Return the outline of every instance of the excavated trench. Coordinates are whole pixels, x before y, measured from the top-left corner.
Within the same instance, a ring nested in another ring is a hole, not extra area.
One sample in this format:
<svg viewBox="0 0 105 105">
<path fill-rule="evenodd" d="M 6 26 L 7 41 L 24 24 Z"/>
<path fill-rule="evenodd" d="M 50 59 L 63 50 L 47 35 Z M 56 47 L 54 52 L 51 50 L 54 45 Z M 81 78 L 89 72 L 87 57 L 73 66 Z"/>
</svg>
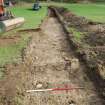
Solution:
<svg viewBox="0 0 105 105">
<path fill-rule="evenodd" d="M 45 19 L 40 28 L 38 31 L 30 33 L 32 35 L 32 39 L 28 47 L 26 48 L 25 53 L 24 61 L 22 64 L 8 65 L 6 71 L 6 76 L 0 82 L 0 105 L 105 105 L 104 102 L 99 96 L 96 89 L 93 84 L 88 77 L 85 72 L 88 68 L 77 58 L 71 48 L 71 46 L 62 27 L 62 26 L 59 22 L 56 17 L 52 16 L 50 16 Z M 48 92 L 26 93 L 27 90 L 34 89 L 45 88 L 43 89 L 51 88 L 68 86 L 74 86 L 83 87 L 83 89 L 74 90 L 70 91 Z"/>
</svg>

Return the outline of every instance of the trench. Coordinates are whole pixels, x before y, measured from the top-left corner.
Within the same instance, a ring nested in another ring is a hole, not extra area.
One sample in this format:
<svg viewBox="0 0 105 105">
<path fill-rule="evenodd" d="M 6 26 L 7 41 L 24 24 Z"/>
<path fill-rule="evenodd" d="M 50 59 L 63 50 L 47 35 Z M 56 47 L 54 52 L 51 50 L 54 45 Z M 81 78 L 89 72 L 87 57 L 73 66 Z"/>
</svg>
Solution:
<svg viewBox="0 0 105 105">
<path fill-rule="evenodd" d="M 71 103 L 75 104 L 76 105 L 100 105 L 102 104 L 102 100 L 99 98 L 97 93 L 94 87 L 94 85 L 90 80 L 85 73 L 85 70 L 86 72 L 88 68 L 86 68 L 84 64 L 80 62 L 77 62 L 73 65 L 76 66 L 72 68 L 70 64 L 70 62 L 74 59 L 78 59 L 74 54 L 74 53 L 70 47 L 70 43 L 69 43 L 65 33 L 62 27 L 58 21 L 55 16 L 50 16 L 52 17 L 48 17 L 46 21 L 42 24 L 41 28 L 41 32 L 37 34 L 33 40 L 34 45 L 32 44 L 30 45 L 34 46 L 35 49 L 34 48 L 31 54 L 31 55 L 35 55 L 36 60 L 34 62 L 33 60 L 32 66 L 33 64 L 35 70 L 34 78 L 30 80 L 33 80 L 35 86 L 34 88 L 30 87 L 27 89 L 37 89 L 37 83 L 42 84 L 42 88 L 46 88 L 63 87 L 66 85 L 70 86 L 71 85 L 82 87 L 84 87 L 84 89 L 78 90 L 74 90 L 67 93 L 68 92 L 61 92 L 63 91 L 57 92 L 39 93 L 27 94 L 25 100 L 27 100 L 25 104 L 30 104 L 51 105 L 68 105 Z"/>
<path fill-rule="evenodd" d="M 103 102 L 104 100 L 101 99 L 98 94 L 94 85 L 87 75 L 86 75 L 85 71 L 88 71 L 88 68 L 80 61 L 79 60 L 72 50 L 71 47 L 70 43 L 68 41 L 65 31 L 64 31 L 62 26 L 59 22 L 55 16 L 48 16 L 44 21 L 41 26 L 39 31 L 33 32 L 32 33 L 32 39 L 30 43 L 30 44 L 25 51 L 24 63 L 18 65 L 12 66 L 11 65 L 7 67 L 7 72 L 8 70 L 7 76 L 4 80 L 0 82 L 0 84 L 4 84 L 5 85 L 1 86 L 0 91 L 1 105 L 5 104 L 6 105 L 36 105 L 104 105 Z M 71 91 L 41 92 L 26 93 L 26 90 L 35 89 L 39 89 L 38 85 L 40 85 L 42 89 L 61 87 L 61 88 L 67 86 L 72 86 L 83 87 L 82 89 L 72 90 Z"/>
</svg>

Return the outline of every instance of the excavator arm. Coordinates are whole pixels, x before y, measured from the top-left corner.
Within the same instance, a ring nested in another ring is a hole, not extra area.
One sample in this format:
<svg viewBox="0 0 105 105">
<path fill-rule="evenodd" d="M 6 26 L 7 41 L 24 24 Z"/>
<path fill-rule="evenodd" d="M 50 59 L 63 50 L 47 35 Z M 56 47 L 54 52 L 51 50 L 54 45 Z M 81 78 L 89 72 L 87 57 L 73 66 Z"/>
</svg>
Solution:
<svg viewBox="0 0 105 105">
<path fill-rule="evenodd" d="M 4 15 L 5 11 L 4 4 L 4 0 L 0 0 L 0 17 Z"/>
</svg>

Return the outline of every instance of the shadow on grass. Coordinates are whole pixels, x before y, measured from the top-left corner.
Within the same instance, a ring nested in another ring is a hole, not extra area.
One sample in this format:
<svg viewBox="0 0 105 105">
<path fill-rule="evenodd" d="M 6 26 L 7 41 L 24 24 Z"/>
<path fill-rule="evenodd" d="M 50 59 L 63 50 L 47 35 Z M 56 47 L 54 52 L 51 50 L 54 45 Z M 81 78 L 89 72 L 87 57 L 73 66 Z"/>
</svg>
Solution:
<svg viewBox="0 0 105 105">
<path fill-rule="evenodd" d="M 36 10 L 32 9 L 33 8 L 29 8 L 26 10 L 35 12 L 40 11 L 40 9 Z"/>
<path fill-rule="evenodd" d="M 31 11 L 35 11 L 31 8 L 29 8 L 25 10 Z"/>
</svg>

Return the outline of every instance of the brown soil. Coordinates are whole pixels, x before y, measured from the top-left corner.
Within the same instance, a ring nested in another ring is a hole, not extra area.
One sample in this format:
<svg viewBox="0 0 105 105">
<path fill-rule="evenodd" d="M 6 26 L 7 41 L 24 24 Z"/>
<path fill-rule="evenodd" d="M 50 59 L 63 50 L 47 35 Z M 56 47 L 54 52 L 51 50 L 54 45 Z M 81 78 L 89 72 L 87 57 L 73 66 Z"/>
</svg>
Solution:
<svg viewBox="0 0 105 105">
<path fill-rule="evenodd" d="M 98 46 L 105 46 L 105 32 L 101 33 L 93 33 L 86 35 L 85 36 L 83 42 L 91 46 L 91 47 Z"/>
<path fill-rule="evenodd" d="M 101 71 L 101 76 L 105 81 L 105 24 L 94 22 L 90 21 L 83 17 L 79 17 L 74 14 L 66 9 L 64 8 L 59 8 L 55 7 L 55 9 L 56 9 L 63 19 L 63 23 L 65 23 L 65 24 L 68 28 L 68 29 L 72 27 L 73 28 L 77 30 L 79 32 L 83 33 L 83 37 L 81 38 L 79 43 L 78 44 L 78 46 L 77 44 L 78 41 L 77 41 L 72 38 L 69 40 L 72 40 L 78 47 L 76 48 L 81 52 L 79 53 L 84 52 L 84 55 L 86 55 L 85 61 L 86 61 L 90 68 L 91 65 L 93 69 L 93 66 L 97 72 L 97 68 L 96 70 L 97 67 L 100 73 Z M 70 35 L 71 34 L 73 33 L 69 31 Z M 76 35 L 71 35 L 74 36 Z"/>
<path fill-rule="evenodd" d="M 20 30 L 17 32 L 33 32 L 40 31 L 40 28 L 35 28 L 37 29 L 28 29 Z"/>
<path fill-rule="evenodd" d="M 20 36 L 16 36 L 10 37 L 11 36 L 7 37 L 0 37 L 0 47 L 2 47 L 10 45 L 15 44 L 19 41 L 20 41 L 21 37 Z"/>
<path fill-rule="evenodd" d="M 73 105 L 71 104 L 78 105 L 105 105 L 105 104 L 103 104 L 104 100 L 102 100 L 99 96 L 97 91 L 95 87 L 91 81 L 85 73 L 88 69 L 83 63 L 79 61 L 79 60 L 71 49 L 71 46 L 67 40 L 66 34 L 65 33 L 62 27 L 56 18 L 52 17 L 50 17 L 42 24 L 40 32 L 39 30 L 33 33 L 31 42 L 27 49 L 26 48 L 25 53 L 24 62 L 21 64 L 8 65 L 7 64 L 5 73 L 6 72 L 5 76 L 0 82 L 0 105 Z M 71 85 L 84 87 L 84 89 L 77 90 L 73 90 L 69 92 L 64 92 L 62 91 L 54 93 L 55 92 L 48 92 L 30 93 L 26 93 L 27 90 L 33 89 L 37 89 L 37 84 L 42 84 L 42 88 L 53 88 L 67 85 Z"/>
</svg>

